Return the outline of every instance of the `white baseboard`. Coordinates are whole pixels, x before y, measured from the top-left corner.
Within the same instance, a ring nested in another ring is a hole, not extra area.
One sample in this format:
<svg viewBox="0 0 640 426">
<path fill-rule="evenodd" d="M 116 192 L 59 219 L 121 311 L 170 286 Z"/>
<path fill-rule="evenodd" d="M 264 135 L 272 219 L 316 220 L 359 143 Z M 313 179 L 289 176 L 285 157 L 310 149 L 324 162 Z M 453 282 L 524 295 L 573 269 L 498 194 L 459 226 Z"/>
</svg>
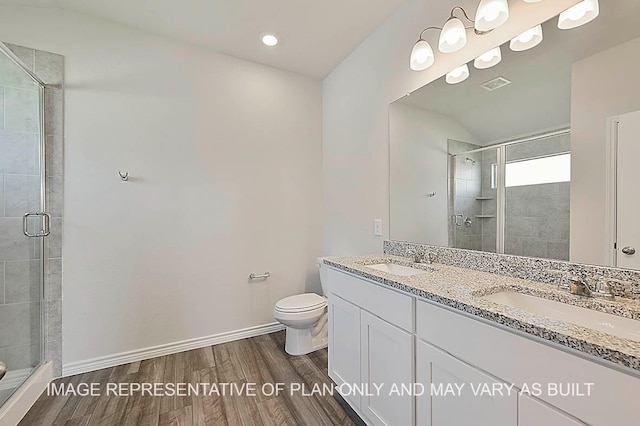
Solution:
<svg viewBox="0 0 640 426">
<path fill-rule="evenodd" d="M 46 362 L 37 368 L 0 408 L 0 424 L 8 426 L 11 425 L 17 425 L 46 388 L 48 384 L 53 378 L 53 368 L 51 362 Z"/>
<path fill-rule="evenodd" d="M 129 363 L 140 361 L 152 358 L 200 348 L 271 333 L 282 330 L 286 327 L 279 322 L 275 322 L 258 326 L 197 338 L 166 344 L 110 355 L 79 361 L 69 363 L 63 365 L 63 375 L 64 377 Z"/>
</svg>

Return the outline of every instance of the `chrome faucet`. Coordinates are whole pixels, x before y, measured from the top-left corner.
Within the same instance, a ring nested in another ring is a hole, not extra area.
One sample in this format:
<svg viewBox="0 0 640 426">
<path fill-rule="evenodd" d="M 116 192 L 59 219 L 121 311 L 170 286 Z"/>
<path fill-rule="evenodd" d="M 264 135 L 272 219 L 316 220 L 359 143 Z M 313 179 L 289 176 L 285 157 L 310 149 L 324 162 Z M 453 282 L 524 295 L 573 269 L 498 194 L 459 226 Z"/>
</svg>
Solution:
<svg viewBox="0 0 640 426">
<path fill-rule="evenodd" d="M 592 291 L 586 281 L 574 276 L 568 277 L 569 285 L 569 292 L 572 294 L 586 297 L 590 297 L 592 295 Z"/>
<path fill-rule="evenodd" d="M 416 250 L 411 250 L 410 252 L 409 250 L 409 255 L 413 257 L 413 262 L 416 263 L 422 263 L 422 259 L 419 252 Z"/>
<path fill-rule="evenodd" d="M 435 259 L 435 255 L 431 252 L 427 252 L 424 257 L 417 251 L 411 251 L 410 253 L 413 257 L 413 261 L 414 263 L 423 264 L 430 264 L 434 263 Z"/>
<path fill-rule="evenodd" d="M 584 280 L 574 276 L 571 276 L 567 278 L 569 282 L 569 292 L 575 295 L 587 297 L 596 297 L 605 298 L 610 300 L 614 300 L 614 295 L 608 281 L 604 279 L 600 280 L 600 282 L 594 289 Z M 604 286 L 606 289 L 602 290 Z"/>
</svg>

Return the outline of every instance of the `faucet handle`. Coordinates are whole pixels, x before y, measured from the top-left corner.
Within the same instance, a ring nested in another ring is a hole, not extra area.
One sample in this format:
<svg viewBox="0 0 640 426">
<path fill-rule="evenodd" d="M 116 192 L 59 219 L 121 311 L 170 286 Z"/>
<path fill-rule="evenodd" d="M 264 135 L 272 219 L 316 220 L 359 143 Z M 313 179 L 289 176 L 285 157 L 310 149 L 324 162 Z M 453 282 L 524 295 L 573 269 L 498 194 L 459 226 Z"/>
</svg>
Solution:
<svg viewBox="0 0 640 426">
<path fill-rule="evenodd" d="M 413 262 L 418 263 L 420 262 L 420 255 L 418 250 L 416 249 L 411 249 L 413 248 L 409 249 L 408 249 L 406 253 L 408 255 L 405 257 L 409 257 Z"/>
<path fill-rule="evenodd" d="M 557 282 L 556 284 L 559 290 L 565 290 L 565 291 L 569 290 L 569 284 L 564 282 L 564 278 L 565 271 L 553 269 L 546 269 L 545 272 L 549 274 L 557 276 Z"/>
<path fill-rule="evenodd" d="M 633 282 L 625 280 L 619 280 L 621 279 L 603 277 L 600 282 L 602 286 L 606 287 L 606 289 L 610 295 L 614 296 L 614 288 L 616 288 L 615 294 L 622 294 L 626 297 L 631 297 L 631 287 L 633 284 Z M 613 286 L 612 283 L 618 284 Z"/>
</svg>

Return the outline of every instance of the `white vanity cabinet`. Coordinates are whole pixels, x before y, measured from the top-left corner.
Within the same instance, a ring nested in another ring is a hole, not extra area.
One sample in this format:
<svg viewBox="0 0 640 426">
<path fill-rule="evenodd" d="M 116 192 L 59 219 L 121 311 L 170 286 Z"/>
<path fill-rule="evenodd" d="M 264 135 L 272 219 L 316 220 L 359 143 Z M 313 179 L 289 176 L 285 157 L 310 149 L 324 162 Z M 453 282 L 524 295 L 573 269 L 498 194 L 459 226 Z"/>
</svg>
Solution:
<svg viewBox="0 0 640 426">
<path fill-rule="evenodd" d="M 413 425 L 414 399 L 410 393 L 401 391 L 411 387 L 414 381 L 413 364 L 414 357 L 412 328 L 414 298 L 341 272 L 329 269 L 329 375 L 336 383 L 342 395 L 367 423 L 373 425 Z"/>
<path fill-rule="evenodd" d="M 336 383 L 347 401 L 367 424 L 397 426 L 574 426 L 586 424 L 596 426 L 638 426 L 638 396 L 640 392 L 640 374 L 609 366 L 591 357 L 440 304 L 420 299 L 415 296 L 330 267 L 327 272 L 329 296 L 329 375 Z M 573 384 L 578 384 L 570 396 L 549 392 L 549 384 L 564 386 L 565 391 Z M 412 387 L 417 393 L 400 396 L 390 391 L 391 385 Z M 490 391 L 479 392 L 478 386 L 489 387 Z M 587 383 L 592 383 L 588 397 L 585 393 Z M 364 392 L 349 392 L 354 385 Z M 537 384 L 543 389 L 538 394 L 533 387 Z M 377 393 L 374 386 L 383 384 L 383 388 Z M 521 392 L 530 386 L 531 393 Z"/>
<path fill-rule="evenodd" d="M 517 419 L 510 424 L 520 426 L 533 424 L 544 425 L 587 424 L 597 426 L 634 426 L 638 425 L 637 397 L 640 393 L 640 378 L 634 374 L 628 374 L 593 361 L 585 356 L 570 353 L 565 349 L 540 339 L 520 335 L 463 313 L 426 301 L 416 301 L 416 335 L 418 339 L 438 348 L 466 365 L 483 371 L 500 382 L 514 384 L 517 389 L 532 389 L 537 383 L 542 391 L 535 394 L 532 402 L 543 401 L 537 406 L 533 405 L 524 394 L 520 396 Z M 556 423 L 539 422 L 537 418 L 556 418 Z M 565 396 L 551 388 L 562 386 Z M 588 392 L 588 383 L 592 383 Z"/>
</svg>

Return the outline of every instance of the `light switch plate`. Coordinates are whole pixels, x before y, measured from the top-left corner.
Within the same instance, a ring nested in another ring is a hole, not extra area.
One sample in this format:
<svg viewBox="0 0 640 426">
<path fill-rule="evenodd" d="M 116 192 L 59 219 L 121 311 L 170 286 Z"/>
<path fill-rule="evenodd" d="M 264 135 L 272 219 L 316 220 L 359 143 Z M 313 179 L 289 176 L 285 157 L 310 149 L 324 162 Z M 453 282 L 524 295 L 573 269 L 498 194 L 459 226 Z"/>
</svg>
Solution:
<svg viewBox="0 0 640 426">
<path fill-rule="evenodd" d="M 374 222 L 374 235 L 377 236 L 382 236 L 382 220 L 380 219 L 375 219 Z"/>
</svg>

